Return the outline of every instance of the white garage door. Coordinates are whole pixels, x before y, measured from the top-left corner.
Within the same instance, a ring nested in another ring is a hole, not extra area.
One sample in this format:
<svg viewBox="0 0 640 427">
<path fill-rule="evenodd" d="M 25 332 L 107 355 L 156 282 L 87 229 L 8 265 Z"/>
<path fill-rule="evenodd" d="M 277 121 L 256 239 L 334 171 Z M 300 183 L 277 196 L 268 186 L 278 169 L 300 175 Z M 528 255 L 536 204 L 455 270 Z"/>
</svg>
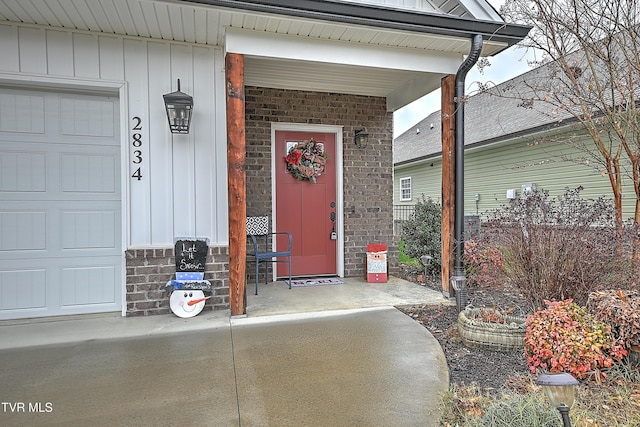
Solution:
<svg viewBox="0 0 640 427">
<path fill-rule="evenodd" d="M 114 311 L 121 310 L 122 271 L 120 169 L 120 145 L 118 137 L 118 103 L 116 98 L 58 93 L 21 91 L 0 88 L 0 319 L 7 319 Z"/>
</svg>

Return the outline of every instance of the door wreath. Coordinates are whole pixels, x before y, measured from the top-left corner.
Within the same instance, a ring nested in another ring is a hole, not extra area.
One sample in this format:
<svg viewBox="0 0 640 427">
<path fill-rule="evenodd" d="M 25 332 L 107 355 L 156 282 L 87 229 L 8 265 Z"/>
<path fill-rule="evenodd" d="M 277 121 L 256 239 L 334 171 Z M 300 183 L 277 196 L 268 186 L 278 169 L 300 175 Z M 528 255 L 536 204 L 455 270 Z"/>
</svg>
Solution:
<svg viewBox="0 0 640 427">
<path fill-rule="evenodd" d="M 293 177 L 299 180 L 307 180 L 315 184 L 316 178 L 324 173 L 327 160 L 327 156 L 324 151 L 324 145 L 315 141 L 313 138 L 299 143 L 289 150 L 285 159 L 287 171 L 291 173 Z"/>
</svg>

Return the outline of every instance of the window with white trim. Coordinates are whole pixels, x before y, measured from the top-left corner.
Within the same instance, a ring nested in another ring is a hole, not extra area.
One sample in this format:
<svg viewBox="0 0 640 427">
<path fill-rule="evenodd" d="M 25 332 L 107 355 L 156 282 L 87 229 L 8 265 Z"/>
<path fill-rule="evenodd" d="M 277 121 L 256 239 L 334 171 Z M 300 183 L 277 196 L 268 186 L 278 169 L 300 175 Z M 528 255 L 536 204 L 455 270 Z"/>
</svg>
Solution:
<svg viewBox="0 0 640 427">
<path fill-rule="evenodd" d="M 407 177 L 405 178 L 401 178 L 400 181 L 400 201 L 410 201 L 412 198 L 412 196 L 411 177 Z"/>
</svg>

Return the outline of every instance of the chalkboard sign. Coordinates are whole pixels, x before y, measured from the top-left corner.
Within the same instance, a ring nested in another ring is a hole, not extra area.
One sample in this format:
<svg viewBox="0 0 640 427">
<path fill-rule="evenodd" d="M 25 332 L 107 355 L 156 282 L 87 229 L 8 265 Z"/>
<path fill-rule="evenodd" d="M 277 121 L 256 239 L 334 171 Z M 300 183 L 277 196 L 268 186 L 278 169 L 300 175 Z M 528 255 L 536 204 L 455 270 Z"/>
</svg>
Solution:
<svg viewBox="0 0 640 427">
<path fill-rule="evenodd" d="M 176 272 L 204 272 L 208 251 L 208 243 L 206 240 L 196 239 L 177 239 L 175 245 Z"/>
</svg>

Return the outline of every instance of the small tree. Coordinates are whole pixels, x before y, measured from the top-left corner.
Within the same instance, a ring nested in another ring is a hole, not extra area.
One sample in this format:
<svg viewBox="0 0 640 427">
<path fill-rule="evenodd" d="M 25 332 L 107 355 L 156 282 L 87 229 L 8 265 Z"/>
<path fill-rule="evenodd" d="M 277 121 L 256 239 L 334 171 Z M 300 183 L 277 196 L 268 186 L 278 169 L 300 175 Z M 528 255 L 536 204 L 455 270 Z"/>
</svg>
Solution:
<svg viewBox="0 0 640 427">
<path fill-rule="evenodd" d="M 601 164 L 603 176 L 608 176 L 614 201 L 619 238 L 622 234 L 622 196 L 623 182 L 628 182 L 635 192 L 634 224 L 640 223 L 640 118 L 640 31 L 640 2 L 631 0 L 507 0 L 501 11 L 507 19 L 534 27 L 521 45 L 541 52 L 545 72 L 529 82 L 520 97 L 523 106 L 541 110 L 556 117 L 558 121 L 573 119 L 589 136 L 592 144 L 579 144 L 581 148 Z M 635 239 L 632 257 L 636 274 L 640 273 L 640 240 Z M 621 254 L 622 247 L 619 239 L 612 242 Z"/>
<path fill-rule="evenodd" d="M 418 258 L 424 255 L 429 255 L 433 258 L 429 267 L 432 272 L 440 270 L 441 262 L 441 231 L 442 211 L 441 206 L 430 199 L 424 197 L 416 204 L 414 212 L 409 219 L 403 225 L 401 234 L 401 238 L 405 245 L 405 251 L 408 256 Z"/>
</svg>

